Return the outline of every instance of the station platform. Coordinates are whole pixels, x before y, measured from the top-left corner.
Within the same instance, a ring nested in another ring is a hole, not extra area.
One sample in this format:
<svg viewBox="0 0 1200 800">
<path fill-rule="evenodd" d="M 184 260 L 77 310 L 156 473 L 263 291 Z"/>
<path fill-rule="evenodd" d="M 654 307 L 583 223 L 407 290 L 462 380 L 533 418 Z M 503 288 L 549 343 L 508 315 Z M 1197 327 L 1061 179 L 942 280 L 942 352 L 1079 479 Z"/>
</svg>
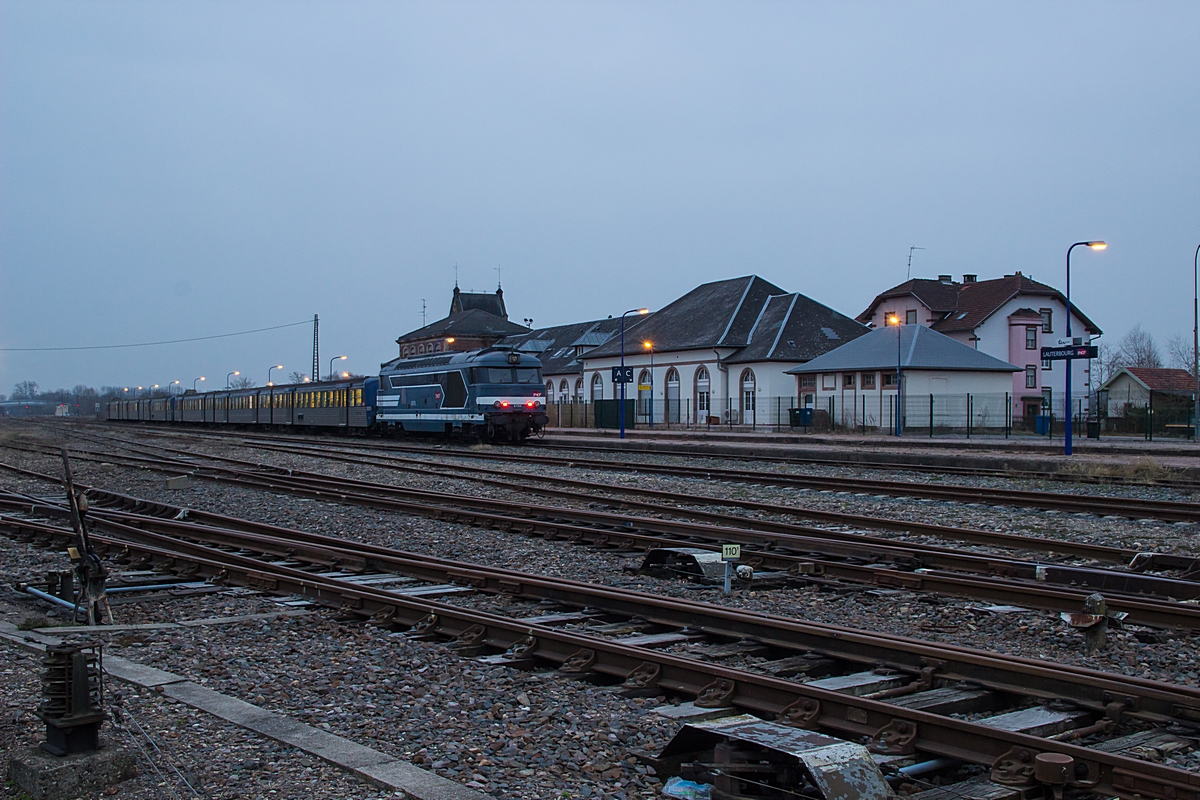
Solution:
<svg viewBox="0 0 1200 800">
<path fill-rule="evenodd" d="M 620 439 L 617 429 L 547 428 L 542 443 L 557 446 L 599 447 L 627 452 L 679 452 L 695 455 L 765 456 L 775 458 L 817 459 L 852 465 L 859 463 L 959 467 L 1021 471 L 1101 470 L 1120 466 L 1145 472 L 1148 479 L 1158 470 L 1168 477 L 1200 480 L 1200 444 L 1180 439 L 1152 442 L 1130 437 L 1113 437 L 1096 440 L 1074 438 L 1072 457 L 1063 456 L 1063 438 L 1049 439 L 1025 435 L 1010 437 L 936 437 L 814 433 L 714 429 L 688 430 L 640 427 L 626 430 L 626 439 Z"/>
</svg>

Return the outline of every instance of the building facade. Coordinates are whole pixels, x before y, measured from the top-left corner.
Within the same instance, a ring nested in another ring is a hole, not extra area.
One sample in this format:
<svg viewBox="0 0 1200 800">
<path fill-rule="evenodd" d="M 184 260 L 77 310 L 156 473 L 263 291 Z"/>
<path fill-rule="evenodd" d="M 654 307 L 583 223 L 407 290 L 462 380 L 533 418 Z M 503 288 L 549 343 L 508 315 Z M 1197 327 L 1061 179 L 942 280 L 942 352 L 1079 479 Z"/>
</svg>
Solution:
<svg viewBox="0 0 1200 800">
<path fill-rule="evenodd" d="M 530 328 L 509 322 L 501 286 L 493 293 L 462 292 L 455 284 L 449 314 L 444 318 L 403 335 L 396 340 L 401 359 L 447 351 L 468 351 L 490 347 L 506 337 L 526 333 Z"/>
<path fill-rule="evenodd" d="M 626 398 L 638 400 L 638 417 L 683 423 L 723 423 L 748 425 L 773 423 L 795 400 L 795 379 L 785 372 L 867 332 L 867 327 L 803 295 L 789 293 L 756 275 L 703 284 L 649 316 L 625 318 L 624 364 L 634 369 L 634 382 L 625 386 Z M 621 386 L 613 382 L 612 369 L 622 363 L 619 329 L 607 342 L 583 354 L 583 378 L 587 401 L 620 398 Z"/>
<path fill-rule="evenodd" d="M 856 320 L 873 328 L 885 327 L 893 316 L 903 325 L 922 325 L 991 356 L 1021 367 L 1011 378 L 1011 392 L 1019 400 L 1014 414 L 1029 417 L 1042 413 L 1042 408 L 1051 408 L 1057 417 L 1063 414 L 1067 361 L 1041 361 L 1041 346 L 1056 346 L 1066 335 L 1067 299 L 1056 288 L 1037 282 L 1019 272 L 996 279 L 979 281 L 976 275 L 966 274 L 960 283 L 943 274 L 936 279 L 912 279 L 878 295 Z M 1076 414 L 1086 413 L 1092 364 L 1080 359 L 1072 363 L 1072 407 Z M 1072 338 L 1086 345 L 1103 332 L 1075 307 L 1071 309 Z"/>
</svg>

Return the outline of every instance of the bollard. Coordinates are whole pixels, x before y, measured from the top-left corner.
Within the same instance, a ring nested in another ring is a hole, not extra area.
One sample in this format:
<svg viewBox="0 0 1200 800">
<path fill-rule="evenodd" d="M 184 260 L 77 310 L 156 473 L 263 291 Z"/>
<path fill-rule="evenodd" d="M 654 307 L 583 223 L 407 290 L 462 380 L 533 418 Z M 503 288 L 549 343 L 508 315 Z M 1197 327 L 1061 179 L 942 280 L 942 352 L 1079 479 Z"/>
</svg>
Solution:
<svg viewBox="0 0 1200 800">
<path fill-rule="evenodd" d="M 1106 644 L 1106 633 L 1108 623 L 1106 601 L 1100 593 L 1091 593 L 1085 600 L 1084 607 L 1085 613 L 1099 618 L 1096 623 L 1086 628 L 1084 632 L 1086 648 L 1089 655 L 1104 648 Z"/>
</svg>

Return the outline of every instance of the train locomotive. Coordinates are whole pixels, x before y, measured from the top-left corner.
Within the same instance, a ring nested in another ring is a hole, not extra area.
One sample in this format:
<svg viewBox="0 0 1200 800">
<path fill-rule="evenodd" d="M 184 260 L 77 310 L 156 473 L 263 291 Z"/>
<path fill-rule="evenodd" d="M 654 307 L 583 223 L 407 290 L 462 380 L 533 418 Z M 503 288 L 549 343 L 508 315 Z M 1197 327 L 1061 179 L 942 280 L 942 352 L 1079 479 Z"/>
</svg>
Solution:
<svg viewBox="0 0 1200 800">
<path fill-rule="evenodd" d="M 452 352 L 398 359 L 383 364 L 379 376 L 199 393 L 190 391 L 175 397 L 109 401 L 107 419 L 115 420 L 258 427 L 272 429 L 336 429 L 393 436 L 412 433 L 454 435 L 470 440 L 518 443 L 541 431 L 548 422 L 540 361 L 533 356 L 502 345 L 477 351 Z"/>
</svg>

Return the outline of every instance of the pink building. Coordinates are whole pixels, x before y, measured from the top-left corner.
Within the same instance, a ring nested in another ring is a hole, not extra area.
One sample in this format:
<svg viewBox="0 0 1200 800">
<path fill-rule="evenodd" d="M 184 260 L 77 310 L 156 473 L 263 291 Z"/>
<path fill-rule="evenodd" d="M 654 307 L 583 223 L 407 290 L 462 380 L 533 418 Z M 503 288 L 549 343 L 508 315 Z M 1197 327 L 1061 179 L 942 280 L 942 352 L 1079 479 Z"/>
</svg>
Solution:
<svg viewBox="0 0 1200 800">
<path fill-rule="evenodd" d="M 871 327 L 883 327 L 893 314 L 904 324 L 921 324 L 992 356 L 1023 368 L 1013 378 L 1014 415 L 1033 416 L 1047 400 L 1058 417 L 1064 414 L 1065 365 L 1064 361 L 1040 361 L 1040 347 L 1057 345 L 1065 335 L 1066 299 L 1057 289 L 1033 280 L 1019 272 L 996 279 L 979 281 L 975 275 L 964 275 L 962 282 L 954 282 L 949 274 L 935 279 L 912 279 L 879 294 L 856 320 Z M 1072 361 L 1073 409 L 1086 411 L 1090 380 L 1090 361 Z M 1103 332 L 1075 307 L 1071 309 L 1072 338 L 1086 344 Z"/>
</svg>

